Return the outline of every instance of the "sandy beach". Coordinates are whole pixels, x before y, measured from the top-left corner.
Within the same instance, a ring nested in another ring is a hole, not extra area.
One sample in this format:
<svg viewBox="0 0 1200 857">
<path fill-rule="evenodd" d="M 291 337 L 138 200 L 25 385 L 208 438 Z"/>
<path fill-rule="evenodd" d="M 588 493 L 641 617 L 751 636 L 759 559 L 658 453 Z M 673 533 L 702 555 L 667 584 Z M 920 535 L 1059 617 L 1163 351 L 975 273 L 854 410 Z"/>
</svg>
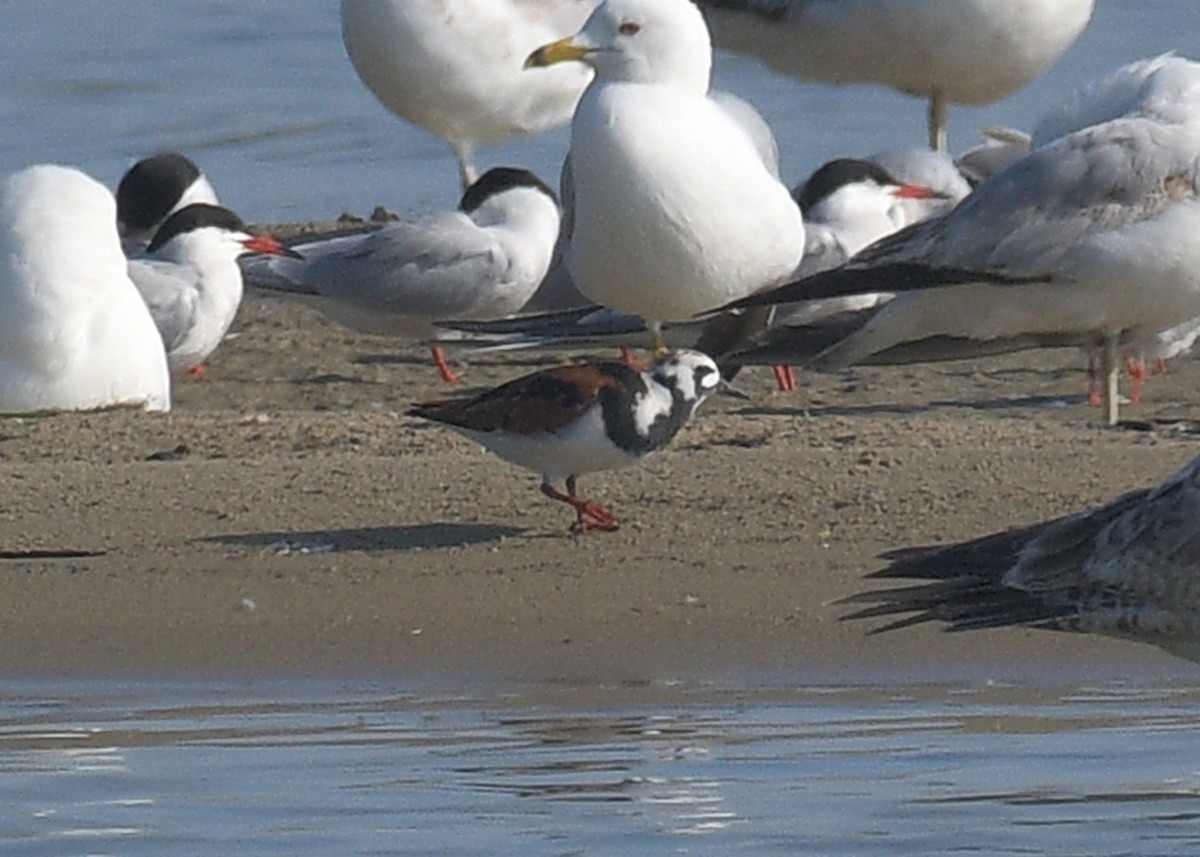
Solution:
<svg viewBox="0 0 1200 857">
<path fill-rule="evenodd" d="M 295 302 L 250 294 L 206 378 L 176 383 L 173 412 L 165 416 L 123 412 L 6 420 L 0 427 L 0 464 L 4 480 L 0 674 L 37 676 L 476 675 L 539 681 L 641 682 L 685 678 L 721 681 L 775 675 L 827 678 L 1014 677 L 1056 670 L 1117 675 L 1192 669 L 1145 646 L 1015 629 L 951 637 L 928 627 L 868 637 L 869 623 L 843 623 L 831 601 L 864 588 L 861 575 L 880 566 L 876 554 L 893 547 L 958 539 L 1075 510 L 1158 480 L 1197 454 L 1191 419 L 1200 417 L 1200 373 L 1186 357 L 1149 384 L 1146 402 L 1123 413 L 1138 427 L 1106 430 L 1084 400 L 1083 356 L 1073 351 L 1029 353 L 985 361 L 802 376 L 799 394 L 776 394 L 767 370 L 748 371 L 737 379 L 750 401 L 724 397 L 709 403 L 671 448 L 638 469 L 584 478 L 581 489 L 612 507 L 624 524 L 618 532 L 571 536 L 569 510 L 541 498 L 535 478 L 443 429 L 403 416 L 410 402 L 448 394 L 421 349 L 356 335 Z M 464 393 L 569 357 L 540 352 L 511 358 L 478 357 L 462 367 Z"/>
</svg>

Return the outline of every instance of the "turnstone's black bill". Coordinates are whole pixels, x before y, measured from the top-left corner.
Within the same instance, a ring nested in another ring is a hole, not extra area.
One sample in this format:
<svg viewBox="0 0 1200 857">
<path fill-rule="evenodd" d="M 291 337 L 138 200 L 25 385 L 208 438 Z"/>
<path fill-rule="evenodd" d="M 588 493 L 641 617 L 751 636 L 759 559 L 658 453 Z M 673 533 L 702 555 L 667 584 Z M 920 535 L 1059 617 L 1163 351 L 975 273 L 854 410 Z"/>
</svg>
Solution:
<svg viewBox="0 0 1200 857">
<path fill-rule="evenodd" d="M 874 578 L 910 578 L 924 581 L 917 585 L 861 593 L 840 601 L 873 605 L 843 618 L 894 617 L 876 633 L 931 621 L 944 623 L 949 632 L 1010 626 L 1102 634 L 1154 644 L 1180 657 L 1200 662 L 1200 563 L 1197 548 L 1200 538 L 1200 461 L 1199 457 L 1155 487 L 1127 493 L 1098 508 L 952 545 L 901 549 L 883 555 L 891 564 L 870 576 Z"/>
<path fill-rule="evenodd" d="M 609 510 L 576 494 L 576 481 L 580 474 L 631 466 L 649 454 L 666 446 L 721 381 L 715 361 L 698 351 L 682 350 L 669 353 L 644 372 L 619 362 L 594 362 L 554 368 L 524 376 L 471 398 L 436 401 L 415 406 L 408 413 L 448 425 L 509 462 L 542 474 L 541 491 L 549 498 L 570 504 L 578 515 L 572 531 L 615 530 L 619 524 Z M 566 494 L 555 486 L 564 482 Z"/>
</svg>

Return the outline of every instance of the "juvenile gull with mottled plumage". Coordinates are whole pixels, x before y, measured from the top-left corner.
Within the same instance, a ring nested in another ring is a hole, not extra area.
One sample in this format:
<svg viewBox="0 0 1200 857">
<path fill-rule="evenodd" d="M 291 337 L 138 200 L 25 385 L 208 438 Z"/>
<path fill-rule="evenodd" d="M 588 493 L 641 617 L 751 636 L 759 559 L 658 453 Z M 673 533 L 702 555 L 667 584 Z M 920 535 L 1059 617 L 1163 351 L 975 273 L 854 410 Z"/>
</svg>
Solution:
<svg viewBox="0 0 1200 857">
<path fill-rule="evenodd" d="M 1148 643 L 1190 660 L 1200 661 L 1200 461 L 1199 457 L 1155 487 L 1127 493 L 1105 505 L 1073 515 L 952 545 L 903 549 L 883 555 L 892 563 L 870 577 L 923 579 L 929 582 L 915 586 L 878 590 L 851 596 L 842 602 L 876 604 L 844 618 L 855 619 L 912 614 L 876 629 L 876 633 L 931 621 L 943 622 L 950 631 L 1015 626 L 1107 635 Z"/>
</svg>

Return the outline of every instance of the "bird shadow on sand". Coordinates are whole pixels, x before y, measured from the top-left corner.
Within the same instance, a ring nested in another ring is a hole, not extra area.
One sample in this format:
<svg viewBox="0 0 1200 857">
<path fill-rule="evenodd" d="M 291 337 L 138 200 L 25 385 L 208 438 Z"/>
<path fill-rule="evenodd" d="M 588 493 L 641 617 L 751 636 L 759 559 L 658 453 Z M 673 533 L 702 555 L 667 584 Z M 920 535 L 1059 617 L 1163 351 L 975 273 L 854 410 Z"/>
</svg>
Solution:
<svg viewBox="0 0 1200 857">
<path fill-rule="evenodd" d="M 922 404 L 882 403 L 855 405 L 798 404 L 792 407 L 778 405 L 758 406 L 736 409 L 735 414 L 747 416 L 858 416 L 889 415 L 900 416 L 926 414 L 945 409 L 968 409 L 982 411 L 993 411 L 1017 408 L 1042 409 L 1058 409 L 1074 404 L 1072 398 L 1059 395 L 1039 395 L 967 400 L 934 399 Z"/>
<path fill-rule="evenodd" d="M 337 384 L 352 384 L 381 385 L 380 381 L 333 372 L 328 372 L 309 376 L 297 379 L 294 383 L 298 385 L 321 386 Z"/>
<path fill-rule="evenodd" d="M 376 365 L 428 366 L 431 372 L 436 371 L 427 349 L 423 349 L 419 354 L 415 350 L 410 353 L 399 353 L 393 352 L 360 354 L 351 358 L 350 362 L 355 365 L 369 366 Z"/>
<path fill-rule="evenodd" d="M 435 523 L 406 526 L 394 526 L 325 530 L 244 533 L 205 537 L 200 541 L 263 549 L 279 555 L 357 552 L 397 552 L 456 547 L 493 542 L 525 534 L 525 528 L 483 524 Z"/>
<path fill-rule="evenodd" d="M 30 561 L 75 560 L 96 558 L 105 556 L 106 552 L 102 550 L 92 550 L 65 548 L 56 549 L 0 550 L 0 561 L 11 561 L 15 562 Z"/>
<path fill-rule="evenodd" d="M 1200 419 L 1192 417 L 1176 417 L 1160 416 L 1142 419 L 1123 419 L 1118 423 L 1117 428 L 1138 432 L 1152 433 L 1178 437 L 1183 436 L 1193 437 L 1200 434 Z"/>
<path fill-rule="evenodd" d="M 352 358 L 351 363 L 365 366 L 378 365 L 427 366 L 431 372 L 436 372 L 427 349 L 420 352 L 402 353 L 364 353 Z M 501 364 L 505 366 L 536 367 L 555 366 L 570 362 L 557 354 L 531 354 L 525 356 L 505 355 Z M 477 365 L 481 367 L 487 366 L 493 362 L 485 357 L 458 351 L 450 351 L 449 356 L 450 363 L 455 367 Z"/>
</svg>

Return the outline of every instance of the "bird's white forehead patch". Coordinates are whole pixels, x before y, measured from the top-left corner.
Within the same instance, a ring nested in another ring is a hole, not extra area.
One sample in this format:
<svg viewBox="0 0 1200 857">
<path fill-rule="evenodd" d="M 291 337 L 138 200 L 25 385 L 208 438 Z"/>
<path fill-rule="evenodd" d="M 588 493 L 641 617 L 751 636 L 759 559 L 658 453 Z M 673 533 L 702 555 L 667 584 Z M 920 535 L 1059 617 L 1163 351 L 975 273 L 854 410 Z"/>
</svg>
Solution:
<svg viewBox="0 0 1200 857">
<path fill-rule="evenodd" d="M 639 435 L 649 438 L 651 426 L 659 419 L 669 414 L 674 404 L 670 390 L 657 383 L 651 383 L 646 392 L 637 394 L 634 399 L 634 426 Z"/>
<path fill-rule="evenodd" d="M 685 401 L 693 401 L 709 394 L 719 383 L 719 371 L 714 363 L 706 357 L 697 353 L 686 353 L 658 364 L 653 371 L 651 376 L 670 389 L 678 390 Z M 703 367 L 711 371 L 704 376 L 699 389 L 697 385 L 697 371 Z"/>
<path fill-rule="evenodd" d="M 677 404 L 673 394 L 677 392 L 680 399 L 693 409 L 701 400 L 709 395 L 719 382 L 719 369 L 704 355 L 685 353 L 658 363 L 651 372 L 647 391 L 636 395 L 634 399 L 634 424 L 637 431 L 642 437 L 648 437 L 652 426 L 658 419 L 670 415 Z M 712 369 L 697 386 L 697 370 L 703 366 Z"/>
<path fill-rule="evenodd" d="M 692 366 L 678 360 L 670 360 L 656 366 L 652 374 L 653 378 L 667 388 L 677 390 L 687 400 L 695 397 L 695 380 Z"/>
</svg>

